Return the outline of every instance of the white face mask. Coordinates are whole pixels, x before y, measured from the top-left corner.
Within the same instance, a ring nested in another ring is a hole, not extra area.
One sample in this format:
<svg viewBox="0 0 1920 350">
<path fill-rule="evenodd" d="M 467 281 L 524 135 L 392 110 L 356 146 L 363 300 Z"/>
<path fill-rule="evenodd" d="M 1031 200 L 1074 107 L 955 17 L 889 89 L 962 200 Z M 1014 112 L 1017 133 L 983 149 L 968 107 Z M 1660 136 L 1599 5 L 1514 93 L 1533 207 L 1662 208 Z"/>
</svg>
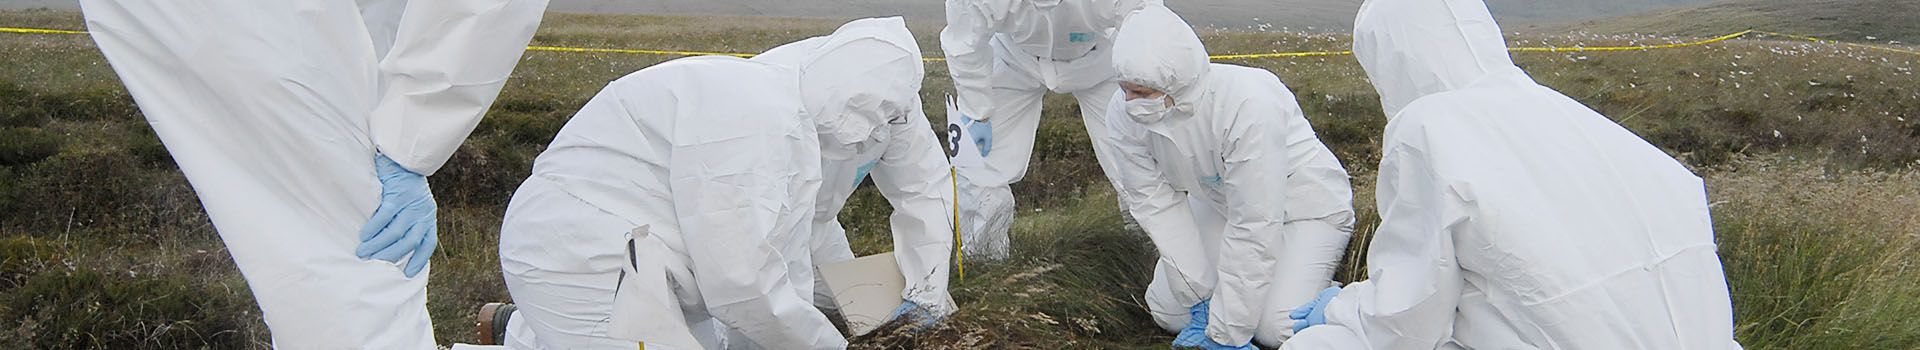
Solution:
<svg viewBox="0 0 1920 350">
<path fill-rule="evenodd" d="M 1136 121 L 1144 124 L 1148 124 L 1156 122 L 1164 118 L 1169 109 L 1165 96 L 1158 98 L 1146 98 L 1130 100 L 1126 101 L 1126 111 L 1130 117 Z"/>
<path fill-rule="evenodd" d="M 822 154 L 824 158 L 837 160 L 849 159 L 871 148 L 883 147 L 890 142 L 894 132 L 890 125 L 906 123 L 907 111 L 893 103 L 882 102 L 880 107 L 847 110 L 848 115 L 840 119 L 842 124 L 834 128 L 839 132 L 821 134 Z M 871 115 L 889 115 L 890 117 L 881 118 L 871 117 Z"/>
</svg>

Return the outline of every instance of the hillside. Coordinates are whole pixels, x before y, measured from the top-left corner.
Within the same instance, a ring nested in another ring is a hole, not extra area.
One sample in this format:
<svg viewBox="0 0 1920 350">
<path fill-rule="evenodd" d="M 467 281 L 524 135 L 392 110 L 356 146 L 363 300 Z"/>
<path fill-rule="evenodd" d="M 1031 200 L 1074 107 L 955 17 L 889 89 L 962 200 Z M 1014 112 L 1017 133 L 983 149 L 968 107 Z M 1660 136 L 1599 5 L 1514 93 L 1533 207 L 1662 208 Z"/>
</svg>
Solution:
<svg viewBox="0 0 1920 350">
<path fill-rule="evenodd" d="M 553 0 L 550 10 L 563 12 L 782 16 L 838 18 L 891 15 L 903 15 L 914 21 L 944 22 L 944 8 L 941 0 L 812 0 L 802 1 L 780 0 Z M 1166 3 L 1196 25 L 1233 28 L 1266 25 L 1297 30 L 1348 32 L 1361 0 L 1173 0 Z M 1698 5 L 1712 0 L 1489 0 L 1489 8 L 1503 20 L 1521 22 L 1564 22 L 1623 15 L 1676 6 Z"/>
<path fill-rule="evenodd" d="M 943 0 L 551 0 L 549 10 L 555 12 L 614 14 L 757 16 L 780 17 L 809 17 L 839 19 L 863 17 L 901 15 L 917 22 L 944 22 Z M 1296 30 L 1348 32 L 1361 0 L 1171 0 L 1169 5 L 1197 25 L 1234 28 L 1265 25 Z M 1493 12 L 1503 21 L 1538 23 L 1555 23 L 1618 16 L 1674 6 L 1701 4 L 1712 0 L 1488 0 Z M 77 0 L 0 0 L 0 9 L 26 9 L 43 7 L 59 9 L 77 9 Z"/>
<path fill-rule="evenodd" d="M 1706 5 L 1566 24 L 1538 27 L 1545 30 L 1581 30 L 1599 33 L 1649 33 L 1691 36 L 1719 35 L 1746 29 L 1756 29 L 1848 41 L 1888 44 L 1896 41 L 1909 45 L 1920 44 L 1920 1 L 1908 0 L 1727 0 Z"/>
</svg>

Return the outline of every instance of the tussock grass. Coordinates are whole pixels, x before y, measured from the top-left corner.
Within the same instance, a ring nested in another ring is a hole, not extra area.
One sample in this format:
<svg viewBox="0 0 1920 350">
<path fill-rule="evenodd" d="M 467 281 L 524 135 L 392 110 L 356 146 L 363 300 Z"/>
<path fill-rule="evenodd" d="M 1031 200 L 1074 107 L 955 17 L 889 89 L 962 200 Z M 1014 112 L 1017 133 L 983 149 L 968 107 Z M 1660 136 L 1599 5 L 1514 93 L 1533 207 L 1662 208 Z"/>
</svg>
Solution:
<svg viewBox="0 0 1920 350">
<path fill-rule="evenodd" d="M 1732 166 L 1708 177 L 1721 255 L 1733 293 L 1738 334 L 1748 349 L 1825 349 L 1848 348 L 1901 349 L 1920 347 L 1920 321 L 1910 317 L 1920 312 L 1920 253 L 1920 189 L 1920 172 L 1830 171 L 1804 161 L 1777 159 L 1741 159 Z"/>
</svg>

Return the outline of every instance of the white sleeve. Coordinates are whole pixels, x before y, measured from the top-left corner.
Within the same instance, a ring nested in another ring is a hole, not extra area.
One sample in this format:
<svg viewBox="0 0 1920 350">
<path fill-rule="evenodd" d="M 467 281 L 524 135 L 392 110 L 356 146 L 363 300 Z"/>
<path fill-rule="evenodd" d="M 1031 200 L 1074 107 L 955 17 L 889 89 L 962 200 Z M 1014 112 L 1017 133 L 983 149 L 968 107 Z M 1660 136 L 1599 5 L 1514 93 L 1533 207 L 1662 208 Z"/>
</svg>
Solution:
<svg viewBox="0 0 1920 350">
<path fill-rule="evenodd" d="M 788 264 L 770 238 L 777 235 L 778 222 L 791 203 L 809 203 L 792 195 L 815 195 L 791 188 L 790 178 L 802 167 L 795 162 L 816 160 L 785 159 L 787 153 L 756 151 L 818 146 L 801 144 L 757 121 L 708 118 L 699 130 L 678 130 L 669 166 L 671 195 L 697 287 L 711 316 L 745 334 L 752 342 L 806 348 L 845 347 L 845 342 L 821 312 L 807 298 L 791 293 Z"/>
<path fill-rule="evenodd" d="M 1275 101 L 1249 103 L 1233 119 L 1226 138 L 1228 144 L 1223 151 L 1222 192 L 1227 194 L 1226 224 L 1218 259 L 1218 281 L 1211 299 L 1216 307 L 1211 308 L 1207 333 L 1214 341 L 1224 344 L 1244 344 L 1251 339 L 1260 322 L 1279 265 L 1274 253 L 1280 245 L 1285 224 L 1287 183 L 1291 163 L 1286 148 L 1286 106 Z"/>
<path fill-rule="evenodd" d="M 939 33 L 942 47 L 963 115 L 976 120 L 986 120 L 991 116 L 985 115 L 992 105 L 990 98 L 994 56 L 990 41 L 995 30 L 1011 11 L 1016 2 L 1011 0 L 946 0 L 947 26 Z M 953 116 L 948 116 L 949 123 L 954 123 Z"/>
<path fill-rule="evenodd" d="M 410 170 L 429 175 L 437 171 L 471 132 L 495 99 L 538 26 L 547 3 L 543 0 L 437 0 L 408 2 L 402 15 L 391 48 L 379 65 L 381 92 L 370 121 L 372 138 L 378 150 Z"/>
<path fill-rule="evenodd" d="M 905 125 L 886 125 L 897 131 L 872 173 L 874 183 L 894 208 L 890 220 L 897 261 L 907 283 L 903 297 L 943 315 L 956 309 L 948 292 L 949 268 L 954 246 L 952 221 L 954 181 L 950 167 L 934 135 L 929 122 L 920 108 L 914 108 Z"/>
<path fill-rule="evenodd" d="M 1159 0 L 1110 0 L 1112 4 L 1110 12 L 1102 14 L 1107 19 L 1106 23 L 1112 23 L 1116 29 L 1124 20 L 1130 14 L 1149 4 L 1164 4 Z"/>
<path fill-rule="evenodd" d="M 1373 239 L 1369 253 L 1369 280 L 1349 285 L 1327 305 L 1327 324 L 1343 326 L 1365 341 L 1370 349 L 1433 349 L 1446 339 L 1452 328 L 1464 283 L 1455 256 L 1452 234 L 1466 220 L 1459 197 L 1436 176 L 1422 151 L 1401 145 L 1385 150 L 1380 168 L 1377 198 L 1382 221 Z"/>
<path fill-rule="evenodd" d="M 1202 296 L 1209 295 L 1213 287 L 1205 270 L 1208 257 L 1199 239 L 1198 228 L 1186 195 L 1174 189 L 1165 179 L 1149 150 L 1149 131 L 1143 126 L 1125 116 L 1123 96 L 1116 96 L 1110 104 L 1109 116 L 1118 116 L 1106 118 L 1109 142 L 1095 142 L 1096 148 L 1103 144 L 1112 148 L 1106 154 L 1116 155 L 1115 166 L 1120 192 L 1118 196 L 1159 251 L 1160 259 L 1175 267 L 1182 280 L 1196 284 L 1183 287 Z"/>
</svg>

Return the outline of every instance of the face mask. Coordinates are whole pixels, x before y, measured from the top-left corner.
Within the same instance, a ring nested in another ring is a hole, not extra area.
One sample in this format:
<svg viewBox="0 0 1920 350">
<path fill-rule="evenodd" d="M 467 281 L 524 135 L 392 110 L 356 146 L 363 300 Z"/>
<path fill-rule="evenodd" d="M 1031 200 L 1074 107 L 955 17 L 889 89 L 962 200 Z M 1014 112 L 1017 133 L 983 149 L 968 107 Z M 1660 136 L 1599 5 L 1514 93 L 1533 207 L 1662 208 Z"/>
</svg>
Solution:
<svg viewBox="0 0 1920 350">
<path fill-rule="evenodd" d="M 848 145 L 866 141 L 880 124 L 885 123 L 884 113 L 879 99 L 871 95 L 863 94 L 854 96 L 841 106 L 824 111 L 816 121 L 821 137 L 821 143 L 831 145 Z"/>
<path fill-rule="evenodd" d="M 849 108 L 835 128 L 837 132 L 821 134 L 823 157 L 830 159 L 848 159 L 876 147 L 883 147 L 888 143 L 895 132 L 889 125 L 904 124 L 907 117 L 906 111 L 891 103 L 882 102 L 878 108 Z M 877 117 L 881 115 L 891 115 L 891 117 Z"/>
<path fill-rule="evenodd" d="M 1126 101 L 1126 111 L 1130 117 L 1136 121 L 1145 124 L 1155 123 L 1163 118 L 1169 109 L 1164 97 L 1161 98 L 1147 98 L 1131 100 Z"/>
</svg>

